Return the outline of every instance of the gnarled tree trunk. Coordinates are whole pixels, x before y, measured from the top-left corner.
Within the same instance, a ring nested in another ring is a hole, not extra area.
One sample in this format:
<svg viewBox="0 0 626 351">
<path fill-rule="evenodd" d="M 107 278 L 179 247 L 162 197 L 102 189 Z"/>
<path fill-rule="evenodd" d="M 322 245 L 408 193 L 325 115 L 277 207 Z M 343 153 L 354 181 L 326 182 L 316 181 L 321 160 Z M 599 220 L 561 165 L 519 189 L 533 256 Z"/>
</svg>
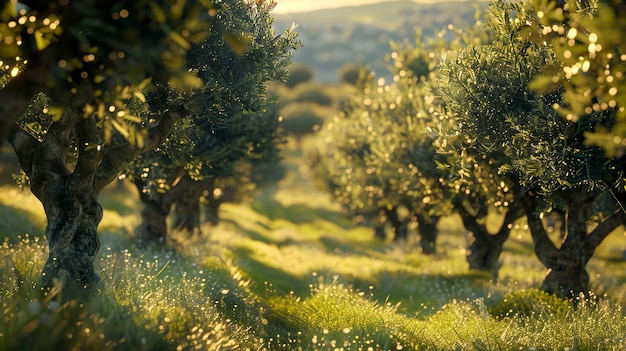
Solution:
<svg viewBox="0 0 626 351">
<path fill-rule="evenodd" d="M 172 128 L 174 122 L 181 117 L 181 109 L 167 112 L 159 124 L 149 130 L 142 149 L 125 142 L 100 148 L 93 146 L 104 144 L 102 131 L 94 117 L 83 117 L 82 113 L 75 114 L 71 106 L 66 106 L 63 115 L 49 126 L 41 141 L 14 123 L 8 138 L 16 153 L 21 167 L 30 179 L 30 191 L 42 202 L 48 221 L 46 232 L 49 249 L 49 256 L 42 272 L 42 284 L 47 291 L 53 288 L 60 289 L 62 298 L 67 299 L 92 291 L 100 281 L 94 269 L 93 262 L 99 248 L 97 229 L 104 211 L 97 201 L 97 196 L 103 188 L 117 178 L 120 172 L 142 152 L 156 147 Z M 71 167 L 66 163 L 72 150 L 72 141 L 76 145 L 78 153 L 76 163 Z M 76 100 L 75 106 L 83 106 Z"/>
<path fill-rule="evenodd" d="M 488 208 L 482 204 L 477 204 L 475 207 L 470 204 L 464 203 L 463 199 L 457 198 L 455 201 L 455 207 L 462 220 L 468 236 L 468 249 L 467 260 L 470 269 L 493 272 L 495 278 L 497 275 L 497 271 L 499 267 L 499 258 L 502 252 L 504 243 L 508 238 L 512 227 L 512 223 L 523 215 L 522 207 L 514 203 L 510 204 L 500 227 L 494 234 L 490 233 L 484 220 L 488 212 Z M 517 194 L 522 194 L 521 189 Z"/>
<path fill-rule="evenodd" d="M 174 202 L 175 218 L 174 225 L 174 229 L 189 236 L 198 235 L 202 235 L 201 226 L 202 222 L 200 208 L 200 198 L 204 195 L 206 199 L 206 220 L 216 226 L 219 222 L 219 208 L 223 203 L 234 200 L 236 195 L 237 187 L 228 186 L 222 189 L 220 195 L 215 192 L 218 183 L 216 179 L 212 178 L 200 181 L 195 181 L 188 177 L 180 182 L 178 186 L 183 186 L 182 195 L 177 197 Z"/>
<path fill-rule="evenodd" d="M 217 183 L 213 179 L 205 189 L 206 195 L 206 220 L 212 224 L 217 225 L 220 221 L 219 214 L 219 210 L 222 204 L 229 202 L 235 201 L 238 189 L 233 186 L 226 186 L 223 188 L 221 188 L 221 193 L 217 195 L 216 191 L 218 188 Z"/>
<path fill-rule="evenodd" d="M 173 173 L 172 177 L 168 182 L 171 186 L 167 191 L 163 192 L 152 190 L 146 180 L 142 178 L 135 178 L 133 182 L 139 192 L 141 200 L 144 206 L 141 212 L 141 223 L 136 229 L 136 237 L 143 241 L 150 242 L 165 243 L 167 239 L 169 230 L 167 223 L 167 219 L 170 213 L 172 207 L 177 197 L 181 195 L 185 188 L 181 184 L 186 176 L 185 171 L 181 169 Z"/>
<path fill-rule="evenodd" d="M 100 246 L 97 234 L 97 228 L 103 214 L 102 207 L 95 199 L 93 190 L 86 193 L 77 194 L 72 190 L 73 180 L 60 178 L 55 181 L 47 182 L 41 198 L 48 220 L 46 234 L 49 244 L 49 256 L 43 270 L 42 277 L 42 283 L 45 288 L 50 288 L 57 285 L 56 278 L 61 284 L 63 295 L 70 297 L 75 296 L 82 291 L 90 292 L 100 280 L 93 268 L 93 262 Z"/>
<path fill-rule="evenodd" d="M 147 185 L 143 179 L 135 179 L 134 183 L 141 194 L 141 199 L 144 205 L 142 212 L 142 221 L 137 230 L 137 238 L 144 240 L 165 243 L 170 231 L 167 224 L 167 219 L 173 208 L 175 216 L 172 225 L 174 230 L 191 235 L 200 235 L 200 215 L 199 200 L 205 190 L 209 185 L 209 181 L 195 181 L 181 169 L 177 172 L 173 172 L 173 176 L 168 183 L 173 185 L 164 193 L 149 190 L 145 190 Z"/>
<path fill-rule="evenodd" d="M 616 211 L 601 222 L 589 232 L 587 224 L 591 213 L 593 203 L 597 196 L 597 192 L 580 187 L 569 191 L 564 196 L 567 205 L 566 214 L 566 236 L 559 248 L 549 238 L 537 209 L 538 199 L 529 197 L 524 201 L 527 214 L 527 219 L 534 245 L 535 252 L 538 258 L 548 270 L 541 287 L 545 291 L 566 297 L 575 297 L 581 294 L 588 295 L 589 276 L 585 266 L 593 255 L 596 248 L 611 232 L 624 223 L 626 215 L 620 210 Z"/>
<path fill-rule="evenodd" d="M 71 297 L 83 292 L 91 292 L 99 280 L 93 268 L 93 261 L 99 248 L 99 241 L 97 235 L 97 227 L 102 217 L 103 211 L 96 198 L 101 188 L 95 181 L 95 167 L 102 158 L 94 154 L 95 159 L 79 159 L 72 172 L 65 163 L 75 132 L 79 140 L 86 140 L 92 131 L 89 119 L 79 122 L 75 129 L 75 116 L 68 109 L 58 122 L 52 124 L 41 142 L 16 125 L 11 130 L 9 139 L 15 150 L 21 166 L 29 177 L 31 191 L 42 202 L 48 221 L 46 232 L 49 248 L 49 256 L 42 272 L 42 284 L 46 290 L 53 287 L 62 288 L 63 297 Z M 86 155 L 91 153 L 83 144 L 79 148 L 79 155 Z"/>
</svg>

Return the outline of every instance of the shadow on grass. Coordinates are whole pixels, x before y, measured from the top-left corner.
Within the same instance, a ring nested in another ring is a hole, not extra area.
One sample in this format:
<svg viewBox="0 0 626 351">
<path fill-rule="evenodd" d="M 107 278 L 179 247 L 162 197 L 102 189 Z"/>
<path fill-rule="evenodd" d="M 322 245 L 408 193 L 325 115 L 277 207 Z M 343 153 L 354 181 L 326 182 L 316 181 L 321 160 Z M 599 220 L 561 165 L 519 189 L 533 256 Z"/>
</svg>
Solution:
<svg viewBox="0 0 626 351">
<path fill-rule="evenodd" d="M 367 242 L 360 242 L 356 244 L 352 242 L 335 237 L 327 236 L 322 236 L 318 241 L 329 251 L 339 254 L 345 255 L 345 254 L 366 256 L 370 257 L 374 255 L 385 255 L 388 250 L 398 244 L 388 242 L 384 242 L 380 240 L 373 239 Z"/>
<path fill-rule="evenodd" d="M 267 244 L 280 244 L 281 241 L 273 239 L 269 236 L 265 236 L 257 231 L 245 228 L 237 221 L 229 218 L 220 218 L 220 224 L 226 224 L 232 226 L 236 232 L 244 234 L 252 240 Z M 264 229 L 269 230 L 269 229 L 266 225 L 259 222 L 253 223 L 260 226 Z"/>
<path fill-rule="evenodd" d="M 286 295 L 292 292 L 298 296 L 305 296 L 310 293 L 309 284 L 303 281 L 302 277 L 293 276 L 278 268 L 273 267 L 254 258 L 252 251 L 246 248 L 240 248 L 233 251 L 236 261 L 237 267 L 241 270 L 254 282 L 252 288 L 256 294 L 263 296 L 269 293 L 273 295 Z"/>
<path fill-rule="evenodd" d="M 321 220 L 325 220 L 333 223 L 343 229 L 348 229 L 354 226 L 345 216 L 340 213 L 322 208 L 318 208 L 301 204 L 294 204 L 286 206 L 270 197 L 267 197 L 258 199 L 251 204 L 251 209 L 271 220 L 283 219 L 298 225 L 309 223 L 313 223 Z"/>
<path fill-rule="evenodd" d="M 486 296 L 492 283 L 490 273 L 477 271 L 470 271 L 448 274 L 421 273 L 416 271 L 383 271 L 366 279 L 354 277 L 339 276 L 329 270 L 322 270 L 317 273 L 317 281 L 322 287 L 331 284 L 339 284 L 349 288 L 365 298 L 374 300 L 380 305 L 398 305 L 401 312 L 410 316 L 427 316 L 439 310 L 445 305 L 454 300 L 462 301 L 467 300 L 473 300 L 481 296 Z"/>
<path fill-rule="evenodd" d="M 472 300 L 488 294 L 492 282 L 490 272 L 470 271 L 451 273 L 423 273 L 408 266 L 404 269 L 397 266 L 382 269 L 376 273 L 368 273 L 366 278 L 360 277 L 358 271 L 354 274 L 341 274 L 331 268 L 313 270 L 306 274 L 295 276 L 276 266 L 266 263 L 255 257 L 255 253 L 247 248 L 240 248 L 234 252 L 237 266 L 252 280 L 255 293 L 261 296 L 281 296 L 294 295 L 301 298 L 307 298 L 317 290 L 329 285 L 339 284 L 375 301 L 380 305 L 400 305 L 399 311 L 409 316 L 426 317 L 434 313 L 453 300 Z M 342 252 L 337 254 L 348 256 L 367 256 L 372 253 L 357 249 L 350 253 Z"/>
</svg>

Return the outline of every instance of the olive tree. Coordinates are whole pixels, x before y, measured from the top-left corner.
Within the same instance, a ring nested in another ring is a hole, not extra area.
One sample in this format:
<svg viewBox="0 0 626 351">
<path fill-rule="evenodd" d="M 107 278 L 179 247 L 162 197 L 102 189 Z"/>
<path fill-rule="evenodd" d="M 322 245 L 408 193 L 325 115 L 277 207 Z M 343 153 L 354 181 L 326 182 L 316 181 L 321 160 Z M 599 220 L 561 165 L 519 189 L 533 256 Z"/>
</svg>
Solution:
<svg viewBox="0 0 626 351">
<path fill-rule="evenodd" d="M 278 117 L 276 113 L 264 113 L 268 108 L 266 85 L 271 80 L 285 79 L 292 52 L 300 45 L 292 28 L 279 35 L 275 35 L 271 13 L 273 3 L 232 0 L 221 3 L 221 11 L 211 22 L 208 36 L 196 46 L 191 46 L 187 56 L 186 67 L 205 82 L 205 88 L 191 92 L 178 90 L 164 89 L 154 96 L 148 96 L 147 112 L 168 109 L 182 100 L 194 103 L 194 114 L 182 122 L 161 146 L 143 155 L 133 163 L 126 174 L 135 184 L 140 192 L 144 207 L 138 237 L 164 242 L 168 230 L 166 220 L 173 207 L 176 213 L 174 227 L 190 233 L 200 233 L 199 201 L 204 194 L 212 194 L 216 179 L 230 177 L 236 173 L 238 163 L 261 158 L 277 138 Z M 228 30 L 227 35 L 223 35 L 224 29 Z"/>
<path fill-rule="evenodd" d="M 445 161 L 438 164 L 439 168 L 446 172 L 445 181 L 449 188 L 449 200 L 454 211 L 461 219 L 467 234 L 467 261 L 470 269 L 490 271 L 496 276 L 500 265 L 499 258 L 516 220 L 524 216 L 518 199 L 525 191 L 514 174 L 503 174 L 498 171 L 508 160 L 499 148 L 477 150 L 476 144 L 462 117 L 458 117 L 459 111 L 467 112 L 479 108 L 474 104 L 465 104 L 467 100 L 449 99 L 452 94 L 465 94 L 471 98 L 487 102 L 485 92 L 477 92 L 471 84 L 473 77 L 463 77 L 455 71 L 450 70 L 451 65 L 467 55 L 468 46 L 475 50 L 500 49 L 495 31 L 488 25 L 484 27 L 482 21 L 478 21 L 474 27 L 463 32 L 462 43 L 445 52 L 436 71 L 437 78 L 432 81 L 431 88 L 439 99 L 435 100 L 434 113 L 439 121 L 438 152 L 446 156 Z M 449 83 L 457 78 L 464 80 L 464 86 L 459 89 Z M 515 94 L 515 90 L 507 91 L 497 91 L 501 99 L 506 99 L 506 94 Z M 499 218 L 500 222 L 495 225 L 491 218 Z"/>
<path fill-rule="evenodd" d="M 44 288 L 61 287 L 65 298 L 93 290 L 99 280 L 92 264 L 99 247 L 97 228 L 104 212 L 97 200 L 100 191 L 117 177 L 139 155 L 154 149 L 161 144 L 180 120 L 195 113 L 203 101 L 201 92 L 211 93 L 209 82 L 186 66 L 189 49 L 200 44 L 209 33 L 209 26 L 222 12 L 220 3 L 196 1 L 138 1 L 131 4 L 119 1 L 108 2 L 88 1 L 30 1 L 28 6 L 12 0 L 2 8 L 0 27 L 4 43 L 0 50 L 3 87 L 0 91 L 1 127 L 8 130 L 8 137 L 28 178 L 31 191 L 42 203 L 48 219 L 46 230 L 50 254 L 41 275 Z M 183 91 L 164 108 L 143 113 L 136 107 L 144 104 L 148 95 L 163 91 L 164 86 L 169 91 Z M 245 42 L 240 34 L 231 32 L 229 28 L 219 28 L 223 36 L 231 38 L 234 47 Z M 29 112 L 28 107 L 38 108 L 42 103 L 30 104 L 33 100 L 44 101 L 45 108 Z"/>
<path fill-rule="evenodd" d="M 184 58 L 190 45 L 198 42 L 207 34 L 206 25 L 219 9 L 210 2 L 141 0 L 131 4 L 121 1 L 103 2 L 88 0 L 79 2 L 61 1 L 29 1 L 25 3 L 14 1 L 4 2 L 0 11 L 0 35 L 2 42 L 0 49 L 0 83 L 3 87 L 0 91 L 0 138 L 4 138 L 18 116 L 23 113 L 37 94 L 46 92 L 52 101 L 56 121 L 60 118 L 64 104 L 71 100 L 79 109 L 78 114 L 95 115 L 109 134 L 116 128 L 122 131 L 139 128 L 124 108 L 124 101 L 134 94 L 140 95 L 144 79 L 180 87 L 198 86 L 199 82 L 184 66 Z"/>
<path fill-rule="evenodd" d="M 585 142 L 584 134 L 600 128 L 610 129 L 615 124 L 615 114 L 610 110 L 592 111 L 572 122 L 560 117 L 555 109 L 563 100 L 562 89 L 541 94 L 529 88 L 529 83 L 545 72 L 564 69 L 557 59 L 552 46 L 531 41 L 530 34 L 538 13 L 526 10 L 521 5 L 493 1 L 490 10 L 489 25 L 498 33 L 494 44 L 466 48 L 453 60 L 445 63 L 443 67 L 444 77 L 441 91 L 447 108 L 458 118 L 459 132 L 464 134 L 469 144 L 467 148 L 481 157 L 490 158 L 493 153 L 499 154 L 498 173 L 510 177 L 523 187 L 521 192 L 516 191 L 515 203 L 520 204 L 528 222 L 537 257 L 549 270 L 542 285 L 543 290 L 564 295 L 587 292 L 589 279 L 585 266 L 602 240 L 623 222 L 624 215 L 618 206 L 603 206 L 604 211 L 599 211 L 598 200 L 623 198 L 619 184 L 623 184 L 620 158 L 608 158 L 601 148 Z M 549 237 L 542 221 L 543 214 L 553 208 L 562 209 L 566 214 L 566 237 L 557 245 Z"/>
<path fill-rule="evenodd" d="M 464 47 L 471 45 L 478 47 L 488 44 L 494 40 L 494 33 L 479 20 L 471 27 L 462 29 L 451 26 L 446 30 L 440 32 L 437 38 L 421 42 L 418 30 L 416 44 L 412 47 L 405 44 L 391 43 L 394 50 L 394 68 L 396 72 L 411 71 L 413 76 L 427 84 L 426 104 L 422 108 L 422 114 L 428 116 L 431 122 L 424 127 L 432 134 L 434 153 L 429 160 L 425 160 L 420 164 L 422 168 L 427 168 L 433 164 L 437 165 L 438 171 L 423 175 L 439 180 L 442 196 L 435 198 L 427 198 L 440 213 L 447 215 L 453 212 L 460 216 L 468 236 L 468 252 L 467 259 L 470 269 L 487 270 L 497 274 L 499 256 L 512 228 L 512 222 L 522 215 L 520 210 L 513 202 L 516 186 L 516 181 L 497 175 L 498 159 L 496 153 L 488 157 L 475 157 L 467 147 L 471 143 L 464 134 L 459 132 L 457 119 L 448 112 L 440 90 L 445 89 L 445 81 L 440 78 L 445 74 L 438 65 L 441 61 L 452 60 Z M 488 230 L 487 217 L 495 212 L 502 216 L 502 222 L 493 234 Z M 414 95 L 408 98 L 419 98 Z"/>
<path fill-rule="evenodd" d="M 331 122 L 326 125 L 320 134 L 319 161 L 322 165 L 318 175 L 329 178 L 328 184 L 334 186 L 331 190 L 354 214 L 378 217 L 390 223 L 395 233 L 395 240 L 406 238 L 410 221 L 417 222 L 421 248 L 424 253 L 435 252 L 436 227 L 440 214 L 440 207 L 446 188 L 434 161 L 438 157 L 432 128 L 435 124 L 427 110 L 429 97 L 423 77 L 416 74 L 401 60 L 406 56 L 394 51 L 392 58 L 396 64 L 394 83 L 387 85 L 382 78 L 375 83 L 368 79 L 360 82 L 361 92 L 344 105 L 344 111 Z"/>
</svg>

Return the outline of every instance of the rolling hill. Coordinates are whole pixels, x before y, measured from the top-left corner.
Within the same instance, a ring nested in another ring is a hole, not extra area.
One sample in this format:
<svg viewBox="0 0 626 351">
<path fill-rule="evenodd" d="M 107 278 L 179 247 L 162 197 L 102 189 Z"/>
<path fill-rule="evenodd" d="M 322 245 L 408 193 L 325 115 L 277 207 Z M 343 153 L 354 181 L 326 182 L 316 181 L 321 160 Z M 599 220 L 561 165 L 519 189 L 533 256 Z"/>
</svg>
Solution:
<svg viewBox="0 0 626 351">
<path fill-rule="evenodd" d="M 326 83 L 338 82 L 337 70 L 343 65 L 352 62 L 369 65 L 380 76 L 389 77 L 385 56 L 389 53 L 389 41 L 406 41 L 413 42 L 417 28 L 421 30 L 424 36 L 432 37 L 450 24 L 459 27 L 464 27 L 473 24 L 477 8 L 484 9 L 488 3 L 470 1 L 454 2 L 418 3 L 406 0 L 304 12 L 276 15 L 275 27 L 279 33 L 293 24 L 297 24 L 297 31 L 304 45 L 295 55 L 294 61 L 311 66 L 314 70 L 316 79 Z"/>
</svg>

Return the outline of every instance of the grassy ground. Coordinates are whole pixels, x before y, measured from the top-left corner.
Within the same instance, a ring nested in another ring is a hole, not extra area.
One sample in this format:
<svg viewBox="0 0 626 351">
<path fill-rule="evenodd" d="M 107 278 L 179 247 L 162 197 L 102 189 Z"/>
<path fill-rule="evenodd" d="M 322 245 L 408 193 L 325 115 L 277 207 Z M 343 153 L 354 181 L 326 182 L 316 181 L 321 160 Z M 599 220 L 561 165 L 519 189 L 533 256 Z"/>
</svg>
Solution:
<svg viewBox="0 0 626 351">
<path fill-rule="evenodd" d="M 464 258 L 466 244 L 458 218 L 452 216 L 441 223 L 437 254 L 431 257 L 419 254 L 413 240 L 401 245 L 372 239 L 372 231 L 355 225 L 341 215 L 340 208 L 303 179 L 302 154 L 292 149 L 286 153 L 288 176 L 277 185 L 264 187 L 250 204 L 224 204 L 221 214 L 222 222 L 216 227 L 204 227 L 204 237 L 173 241 L 169 248 L 138 245 L 133 238 L 133 229 L 138 223 L 138 204 L 132 190 L 115 184 L 101 198 L 106 213 L 100 227 L 102 246 L 96 264 L 103 281 L 98 292 L 87 302 L 60 304 L 53 299 L 39 297 L 38 275 L 47 255 L 43 231 L 45 223 L 42 207 L 33 196 L 8 184 L 0 186 L 0 234 L 5 238 L 0 247 L 0 350 L 102 349 L 119 350 L 226 350 L 230 349 L 271 350 L 508 350 L 512 349 L 535 350 L 621 350 L 626 348 L 626 264 L 622 256 L 626 239 L 621 231 L 608 238 L 588 266 L 597 298 L 573 310 L 569 303 L 536 291 L 545 271 L 533 254 L 523 221 L 507 243 L 497 281 L 489 274 L 468 271 Z"/>
</svg>

